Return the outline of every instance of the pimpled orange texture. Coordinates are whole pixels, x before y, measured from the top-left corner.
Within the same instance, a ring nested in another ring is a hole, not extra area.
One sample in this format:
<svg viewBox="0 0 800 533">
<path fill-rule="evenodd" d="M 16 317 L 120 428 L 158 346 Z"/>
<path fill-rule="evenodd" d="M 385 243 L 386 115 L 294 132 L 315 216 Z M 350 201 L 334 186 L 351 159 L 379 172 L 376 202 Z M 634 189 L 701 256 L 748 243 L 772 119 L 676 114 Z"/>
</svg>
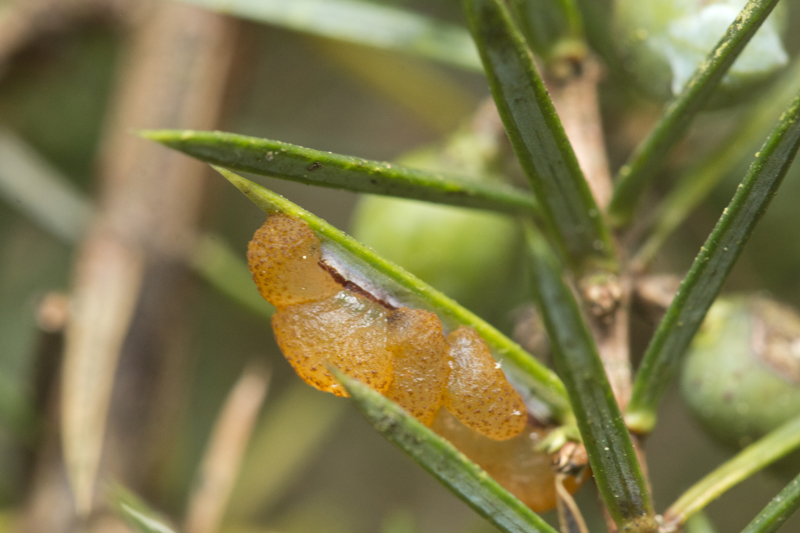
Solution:
<svg viewBox="0 0 800 533">
<path fill-rule="evenodd" d="M 320 241 L 304 221 L 279 214 L 269 216 L 264 224 L 256 232 L 248 247 L 248 263 L 255 282 L 262 296 L 276 307 L 316 301 L 331 297 L 340 291 L 341 287 L 319 265 L 320 257 Z"/>
<path fill-rule="evenodd" d="M 424 310 L 403 308 L 389 312 L 388 321 L 389 332 L 387 347 L 394 355 L 392 384 L 385 395 L 405 409 L 424 424 L 430 425 L 443 402 L 445 389 L 449 371 L 446 358 L 446 346 L 441 322 L 435 314 Z"/>
<path fill-rule="evenodd" d="M 502 486 L 534 511 L 540 513 L 554 509 L 556 505 L 555 477 L 550 456 L 543 452 L 538 451 L 534 448 L 547 433 L 545 428 L 526 425 L 523 431 L 515 437 L 504 441 L 493 440 L 485 437 L 465 426 L 446 410 L 440 410 L 433 424 L 432 429 L 450 442 L 458 449 L 483 469 Z M 563 485 L 570 493 L 574 493 L 580 486 L 585 478 L 568 477 Z"/>
<path fill-rule="evenodd" d="M 462 327 L 449 335 L 445 343 L 440 320 L 433 313 L 405 308 L 390 311 L 366 298 L 342 287 L 320 265 L 320 241 L 304 221 L 278 214 L 269 216 L 264 225 L 257 230 L 248 247 L 248 263 L 261 295 L 278 308 L 272 322 L 276 338 L 283 353 L 300 377 L 316 388 L 342 396 L 347 395 L 328 370 L 330 364 L 393 399 L 425 424 L 431 424 L 436 412 L 443 403 L 466 425 L 488 437 L 498 440 L 508 439 L 518 434 L 525 425 L 525 409 L 521 399 L 498 368 L 484 342 L 473 329 Z M 387 315 L 391 316 L 391 325 L 387 325 Z"/>
<path fill-rule="evenodd" d="M 361 381 L 379 392 L 384 392 L 389 388 L 392 377 L 392 354 L 386 349 L 387 337 L 387 313 L 383 307 L 349 290 L 341 290 L 334 297 L 315 302 L 279 307 L 272 319 L 273 330 L 280 349 L 300 377 L 312 386 L 339 396 L 347 396 L 346 392 L 336 381 L 325 365 L 331 364 L 348 375 Z"/>
<path fill-rule="evenodd" d="M 462 326 L 448 335 L 446 340 L 448 348 L 448 362 L 451 368 L 445 396 L 445 406 L 465 425 L 485 436 L 495 440 L 506 440 L 518 435 L 526 425 L 527 410 L 520 396 L 507 380 L 499 365 L 493 358 L 486 344 L 477 332 L 470 328 Z"/>
</svg>

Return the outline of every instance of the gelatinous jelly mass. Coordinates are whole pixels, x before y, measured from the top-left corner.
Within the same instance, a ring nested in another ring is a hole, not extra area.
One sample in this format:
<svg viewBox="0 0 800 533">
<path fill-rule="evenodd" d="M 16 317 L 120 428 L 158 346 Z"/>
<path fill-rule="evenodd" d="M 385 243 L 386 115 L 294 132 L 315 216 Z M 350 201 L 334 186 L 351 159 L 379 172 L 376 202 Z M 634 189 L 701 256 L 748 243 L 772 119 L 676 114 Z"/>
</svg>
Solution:
<svg viewBox="0 0 800 533">
<path fill-rule="evenodd" d="M 448 347 L 448 363 L 452 365 L 445 396 L 445 405 L 462 423 L 474 430 L 492 439 L 501 440 L 510 439 L 523 431 L 527 421 L 527 411 L 521 397 L 506 379 L 499 365 L 493 358 L 486 344 L 475 330 L 462 326 L 448 335 L 446 340 Z"/>
<path fill-rule="evenodd" d="M 301 378 L 313 387 L 342 396 L 348 395 L 327 369 L 332 365 L 387 396 L 452 443 L 534 511 L 543 512 L 556 506 L 555 483 L 549 456 L 534 449 L 546 429 L 529 425 L 524 402 L 507 380 L 481 337 L 475 330 L 462 326 L 444 338 L 441 320 L 432 312 L 410 308 L 389 309 L 340 285 L 320 265 L 320 242 L 305 222 L 282 215 L 272 215 L 256 233 L 248 248 L 249 265 L 261 294 L 277 308 L 271 323 L 280 349 Z M 565 484 L 570 493 L 578 488 L 578 483 L 573 478 Z"/>
<path fill-rule="evenodd" d="M 432 426 L 435 432 L 449 441 L 458 449 L 487 472 L 490 476 L 534 511 L 541 513 L 556 508 L 555 479 L 550 455 L 536 450 L 536 446 L 547 433 L 547 429 L 528 425 L 516 437 L 502 441 L 492 440 L 472 430 L 461 423 L 450 413 L 443 409 L 438 414 Z M 573 494 L 584 480 L 585 476 L 579 480 L 570 476 L 564 481 L 565 488 Z"/>
<path fill-rule="evenodd" d="M 342 287 L 320 264 L 320 241 L 305 222 L 283 215 L 270 215 L 248 246 L 248 263 L 261 295 L 278 308 L 272 320 L 275 336 L 282 352 L 301 378 L 316 388 L 342 396 L 348 396 L 327 369 L 331 365 L 385 394 L 427 425 L 432 423 L 437 411 L 444 405 L 469 427 L 492 439 L 501 440 L 512 438 L 523 430 L 526 420 L 526 410 L 521 398 L 508 382 L 478 333 L 463 326 L 444 339 L 441 322 L 434 313 L 406 308 L 391 310 L 361 295 Z"/>
<path fill-rule="evenodd" d="M 346 392 L 336 381 L 327 368 L 326 363 L 334 366 L 346 374 L 363 382 L 379 392 L 384 392 L 389 388 L 392 378 L 392 354 L 387 349 L 387 310 L 378 304 L 348 290 L 341 290 L 334 297 L 315 302 L 279 307 L 272 319 L 273 330 L 280 349 L 300 377 L 317 388 L 341 396 L 347 396 Z"/>
<path fill-rule="evenodd" d="M 388 321 L 388 348 L 393 354 L 393 373 L 391 386 L 385 394 L 389 398 L 397 403 L 426 425 L 430 425 L 444 401 L 445 388 L 450 368 L 447 364 L 446 346 L 441 322 L 435 314 L 424 310 L 404 308 L 390 311 Z"/>
<path fill-rule="evenodd" d="M 276 214 L 269 216 L 266 222 L 256 232 L 248 247 L 248 262 L 255 282 L 264 298 L 276 307 L 321 300 L 337 294 L 342 288 L 319 265 L 320 257 L 320 241 L 304 221 L 294 219 L 285 215 Z"/>
</svg>

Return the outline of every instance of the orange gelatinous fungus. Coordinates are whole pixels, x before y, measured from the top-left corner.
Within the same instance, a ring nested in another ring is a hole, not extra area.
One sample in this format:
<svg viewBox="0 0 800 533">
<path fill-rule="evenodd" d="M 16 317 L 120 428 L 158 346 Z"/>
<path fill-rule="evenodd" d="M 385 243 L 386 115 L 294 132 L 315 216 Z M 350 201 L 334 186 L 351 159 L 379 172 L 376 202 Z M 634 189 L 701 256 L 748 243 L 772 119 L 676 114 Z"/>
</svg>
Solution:
<svg viewBox="0 0 800 533">
<path fill-rule="evenodd" d="M 527 417 L 527 410 L 521 397 L 508 381 L 483 340 L 475 330 L 462 326 L 449 334 L 446 340 L 448 348 L 448 362 L 451 368 L 445 395 L 445 406 L 465 425 L 485 436 L 495 440 L 505 440 L 516 436 L 525 428 Z"/>
<path fill-rule="evenodd" d="M 318 389 L 342 396 L 348 395 L 329 371 L 329 364 L 384 394 L 449 441 L 534 511 L 543 512 L 556 507 L 555 479 L 549 455 L 534 449 L 547 430 L 528 421 L 527 411 L 521 397 L 508 382 L 480 335 L 473 329 L 462 326 L 444 338 L 441 321 L 435 314 L 424 310 L 404 308 L 393 309 L 345 287 L 321 266 L 320 241 L 304 221 L 281 215 L 271 215 L 254 236 L 248 247 L 248 262 L 255 281 L 263 297 L 278 308 L 271 319 L 275 337 L 282 352 L 301 378 Z M 564 486 L 573 493 L 581 483 L 574 478 L 568 478 Z"/>
<path fill-rule="evenodd" d="M 498 441 L 483 436 L 465 426 L 452 414 L 442 408 L 437 415 L 432 427 L 435 432 L 450 442 L 470 459 L 481 467 L 502 486 L 534 511 L 540 513 L 555 509 L 557 502 L 555 483 L 555 476 L 550 455 L 544 452 L 536 450 L 536 446 L 547 433 L 547 428 L 533 424 L 527 424 L 522 432 L 515 437 L 504 441 Z M 583 475 L 579 478 L 567 477 L 563 486 L 573 494 L 589 476 Z"/>
<path fill-rule="evenodd" d="M 320 241 L 305 221 L 274 213 L 256 232 L 248 247 L 248 263 L 254 279 L 263 297 L 277 307 L 272 323 L 276 339 L 282 352 L 300 377 L 316 388 L 342 396 L 348 395 L 330 373 L 328 365 L 332 365 L 392 399 L 424 423 L 430 425 L 441 405 L 445 405 L 460 420 L 475 431 L 495 440 L 509 439 L 520 433 L 525 426 L 526 410 L 521 398 L 508 382 L 479 334 L 463 325 L 444 339 L 441 321 L 434 313 L 406 308 L 389 309 L 357 292 L 344 288 L 321 264 Z"/>
<path fill-rule="evenodd" d="M 340 291 L 341 287 L 319 266 L 320 256 L 320 241 L 305 222 L 280 214 L 269 215 L 264 224 L 256 232 L 248 247 L 248 263 L 255 282 L 262 296 L 276 307 L 316 301 L 331 297 Z"/>
<path fill-rule="evenodd" d="M 345 289 L 337 293 L 334 297 L 315 302 L 279 307 L 272 319 L 273 330 L 280 349 L 300 377 L 316 388 L 342 396 L 347 396 L 346 392 L 336 381 L 326 366 L 332 365 L 348 375 L 361 381 L 379 392 L 384 392 L 389 388 L 392 377 L 392 354 L 387 349 L 387 310 L 378 304 Z"/>
<path fill-rule="evenodd" d="M 424 424 L 429 425 L 433 422 L 437 411 L 443 403 L 445 388 L 449 372 L 446 356 L 446 346 L 441 322 L 435 314 L 424 310 L 403 308 L 389 312 L 389 331 L 387 347 L 394 355 L 392 384 L 385 395 L 405 409 Z"/>
</svg>

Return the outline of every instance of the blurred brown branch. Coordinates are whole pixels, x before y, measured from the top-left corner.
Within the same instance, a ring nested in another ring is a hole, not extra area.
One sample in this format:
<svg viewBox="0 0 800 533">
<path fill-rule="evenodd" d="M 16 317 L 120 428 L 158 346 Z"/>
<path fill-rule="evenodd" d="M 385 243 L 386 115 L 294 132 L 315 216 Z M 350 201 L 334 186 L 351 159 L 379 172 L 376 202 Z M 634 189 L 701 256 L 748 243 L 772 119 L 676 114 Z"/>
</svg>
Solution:
<svg viewBox="0 0 800 533">
<path fill-rule="evenodd" d="M 229 394 L 215 424 L 197 475 L 196 486 L 190 497 L 185 524 L 185 533 L 216 533 L 219 529 L 227 509 L 229 499 L 240 471 L 244 455 L 250 441 L 255 424 L 269 385 L 270 372 L 257 362 L 252 362 L 244 371 Z"/>
<path fill-rule="evenodd" d="M 185 327 L 193 284 L 183 263 L 194 242 L 203 199 L 204 165 L 135 137 L 134 128 L 212 128 L 218 124 L 225 97 L 228 77 L 234 55 L 237 23 L 223 16 L 171 2 L 124 2 L 139 9 L 106 130 L 98 175 L 101 190 L 97 212 L 76 257 L 62 381 L 61 438 L 67 471 L 78 512 L 87 515 L 95 497 L 98 473 L 107 471 L 137 490 L 143 488 L 158 458 L 154 452 L 163 441 L 165 419 L 175 415 L 180 383 L 165 374 L 165 370 L 180 376 L 187 356 Z M 86 0 L 25 2 L 17 2 L 0 22 L 14 31 L 0 32 L 0 62 L 42 35 L 66 28 L 69 24 L 119 13 L 121 3 Z M 72 521 L 62 505 L 31 505 L 30 511 L 62 516 L 43 521 L 29 520 L 30 531 L 42 531 L 32 524 L 60 524 L 67 529 Z M 32 503 L 53 488 L 51 475 L 34 484 Z"/>
<path fill-rule="evenodd" d="M 0 12 L 0 76 L 7 63 L 18 54 L 39 43 L 42 39 L 64 33 L 89 23 L 130 23 L 137 18 L 135 13 L 147 3 L 122 0 L 16 0 L 8 7 Z"/>
</svg>

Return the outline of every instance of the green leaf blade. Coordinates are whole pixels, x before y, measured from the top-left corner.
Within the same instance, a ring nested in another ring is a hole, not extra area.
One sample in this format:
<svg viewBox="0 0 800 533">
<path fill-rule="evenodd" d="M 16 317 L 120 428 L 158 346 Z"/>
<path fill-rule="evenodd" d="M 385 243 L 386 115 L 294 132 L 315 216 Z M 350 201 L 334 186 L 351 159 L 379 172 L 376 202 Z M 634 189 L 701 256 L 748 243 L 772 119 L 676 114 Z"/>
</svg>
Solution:
<svg viewBox="0 0 800 533">
<path fill-rule="evenodd" d="M 751 165 L 748 172 L 696 258 L 650 342 L 633 386 L 632 396 L 626 416 L 629 427 L 638 432 L 647 433 L 654 428 L 657 404 L 677 371 L 680 361 L 745 245 L 782 181 L 800 146 L 800 94 L 798 94 L 780 120 Z"/>
<path fill-rule="evenodd" d="M 800 417 L 790 420 L 744 449 L 731 459 L 724 463 L 700 480 L 675 501 L 664 514 L 665 521 L 670 524 L 680 524 L 734 486 L 800 447 Z M 789 489 L 796 492 L 797 486 Z"/>
<path fill-rule="evenodd" d="M 564 387 L 559 378 L 541 363 L 487 322 L 398 266 L 382 258 L 370 249 L 326 222 L 282 197 L 236 174 L 221 168 L 214 168 L 266 213 L 281 213 L 305 221 L 322 242 L 323 251 L 330 250 L 347 270 L 349 274 L 367 273 L 364 278 L 357 281 L 380 291 L 391 291 L 379 294 L 407 306 L 430 310 L 436 313 L 446 327 L 453 329 L 459 325 L 466 325 L 476 330 L 487 343 L 495 356 L 503 359 L 513 371 L 518 383 L 526 388 L 549 407 L 553 416 L 559 421 L 570 418 L 571 412 Z"/>
<path fill-rule="evenodd" d="M 473 35 L 478 46 L 497 107 L 517 157 L 530 182 L 541 209 L 565 255 L 579 268 L 599 267 L 615 269 L 614 250 L 609 232 L 603 220 L 545 87 L 537 71 L 523 38 L 514 26 L 510 16 L 500 0 L 465 0 L 464 5 Z"/>
<path fill-rule="evenodd" d="M 111 487 L 107 496 L 110 502 L 117 513 L 124 521 L 136 531 L 140 533 L 176 533 L 176 531 L 160 513 L 154 510 L 140 498 L 125 488 L 119 485 Z"/>
<path fill-rule="evenodd" d="M 404 52 L 432 59 L 473 71 L 481 71 L 481 64 L 469 35 L 463 28 L 394 7 L 353 0 L 180 0 L 184 2 L 257 22 L 267 23 L 310 34 L 379 48 Z"/>
<path fill-rule="evenodd" d="M 686 219 L 689 215 L 708 195 L 735 167 L 745 156 L 758 147 L 784 109 L 790 104 L 800 83 L 800 61 L 796 61 L 780 82 L 761 98 L 741 122 L 741 126 L 731 133 L 709 157 L 682 175 L 655 213 L 653 229 L 632 260 L 636 269 L 642 269 L 652 261 L 666 240 Z"/>
<path fill-rule="evenodd" d="M 583 23 L 580 10 L 575 0 L 512 0 L 509 6 L 519 24 L 520 28 L 532 50 L 549 62 L 560 59 L 560 55 L 566 51 L 579 57 L 588 51 L 584 38 Z"/>
<path fill-rule="evenodd" d="M 684 527 L 684 533 L 718 533 L 712 522 L 703 511 L 698 511 L 688 519 Z"/>
<path fill-rule="evenodd" d="M 583 319 L 574 296 L 562 277 L 563 270 L 545 240 L 532 226 L 527 225 L 526 232 L 531 262 L 531 276 L 536 302 L 551 340 L 553 360 L 568 392 L 599 491 L 610 514 L 622 531 L 655 531 L 653 511 L 645 481 L 628 432 L 608 381 L 591 334 Z"/>
<path fill-rule="evenodd" d="M 13 207 L 20 210 L 47 231 L 64 242 L 75 242 L 81 237 L 88 226 L 93 214 L 93 205 L 58 170 L 50 165 L 36 150 L 10 131 L 0 128 L 0 197 L 6 200 Z"/>
<path fill-rule="evenodd" d="M 683 135 L 696 115 L 710 98 L 722 79 L 741 52 L 775 6 L 779 0 L 749 0 L 721 39 L 685 85 L 680 95 L 670 103 L 661 118 L 645 140 L 641 142 L 629 159 L 620 169 L 609 208 L 612 225 L 622 226 L 630 222 L 638 202 L 648 183 L 653 179 L 672 148 Z"/>
<path fill-rule="evenodd" d="M 800 506 L 800 475 L 798 475 L 774 498 L 770 502 L 741 533 L 773 533 L 779 530 L 781 526 L 785 523 Z"/>
<path fill-rule="evenodd" d="M 235 170 L 312 185 L 413 199 L 465 207 L 478 208 L 513 214 L 533 214 L 536 210 L 536 201 L 530 193 L 500 184 L 487 184 L 434 172 L 418 170 L 390 163 L 367 160 L 310 149 L 282 142 L 220 132 L 211 132 L 162 130 L 142 132 L 143 136 L 211 164 Z"/>
<path fill-rule="evenodd" d="M 334 369 L 337 380 L 341 382 L 362 414 L 382 435 L 401 449 L 452 492 L 504 533 L 558 533 L 554 529 L 502 487 L 477 465 L 473 463 L 448 442 L 411 416 L 400 407 L 362 383 Z"/>
</svg>

